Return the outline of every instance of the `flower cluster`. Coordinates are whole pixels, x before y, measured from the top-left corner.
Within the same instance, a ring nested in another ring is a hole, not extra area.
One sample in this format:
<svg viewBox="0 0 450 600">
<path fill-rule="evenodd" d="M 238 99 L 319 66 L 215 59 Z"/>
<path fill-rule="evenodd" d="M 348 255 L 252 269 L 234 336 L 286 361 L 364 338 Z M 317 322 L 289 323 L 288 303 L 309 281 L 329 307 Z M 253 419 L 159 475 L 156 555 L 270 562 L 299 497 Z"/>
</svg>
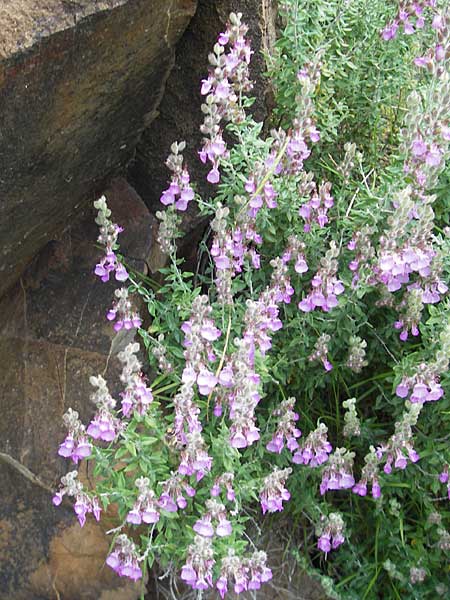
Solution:
<svg viewBox="0 0 450 600">
<path fill-rule="evenodd" d="M 246 25 L 242 23 L 242 13 L 231 13 L 226 31 L 219 35 L 218 40 L 209 56 L 210 69 L 208 78 L 202 81 L 201 94 L 207 97 L 201 107 L 205 117 L 200 129 L 204 136 L 203 145 L 199 155 L 203 163 L 210 162 L 212 167 L 207 176 L 207 180 L 214 185 L 220 181 L 219 163 L 221 158 L 228 155 L 225 142 L 222 136 L 221 124 L 223 120 L 234 122 L 241 122 L 245 117 L 245 113 L 241 104 L 241 94 L 250 91 L 253 83 L 249 80 L 248 67 L 252 52 L 249 44 L 245 37 L 248 29 Z"/>
<path fill-rule="evenodd" d="M 396 395 L 401 398 L 409 398 L 410 402 L 415 403 L 421 403 L 439 400 L 443 396 L 444 392 L 439 382 L 438 376 L 432 366 L 421 362 L 416 368 L 416 372 L 410 377 L 404 376 L 396 388 Z"/>
<path fill-rule="evenodd" d="M 277 428 L 270 442 L 266 445 L 266 449 L 270 452 L 281 453 L 286 441 L 286 446 L 291 452 L 295 452 L 299 446 L 297 440 L 301 435 L 301 431 L 295 426 L 300 416 L 293 410 L 296 400 L 292 397 L 283 401 L 278 408 L 274 410 L 272 414 L 277 417 Z"/>
<path fill-rule="evenodd" d="M 232 527 L 230 521 L 227 519 L 225 506 L 221 503 L 213 499 L 208 499 L 206 502 L 206 511 L 201 518 L 197 520 L 193 527 L 194 531 L 198 534 L 205 537 L 213 537 L 215 533 L 218 537 L 226 537 L 232 533 Z"/>
<path fill-rule="evenodd" d="M 376 455 L 379 460 L 386 460 L 384 467 L 384 472 L 388 475 L 392 470 L 392 465 L 396 468 L 404 470 L 409 462 L 416 463 L 420 458 L 418 454 L 414 449 L 412 443 L 413 434 L 412 427 L 416 425 L 419 416 L 423 406 L 422 402 L 413 404 L 407 401 L 406 408 L 401 419 L 395 423 L 395 432 L 390 438 L 386 444 L 379 446 L 376 450 Z"/>
<path fill-rule="evenodd" d="M 127 522 L 133 524 L 138 525 L 143 522 L 147 524 L 158 522 L 160 517 L 156 496 L 153 490 L 149 488 L 150 481 L 147 477 L 143 477 L 136 479 L 135 484 L 139 492 L 137 499 L 132 508 L 128 513 L 126 519 Z"/>
<path fill-rule="evenodd" d="M 436 8 L 436 0 L 400 0 L 398 13 L 395 19 L 388 24 L 381 32 L 382 37 L 386 42 L 396 37 L 399 27 L 402 27 L 404 34 L 409 35 L 414 34 L 416 30 L 424 28 L 425 22 L 425 15 L 424 11 L 427 7 Z"/>
<path fill-rule="evenodd" d="M 63 416 L 63 421 L 68 430 L 68 433 L 64 441 L 60 444 L 58 452 L 59 455 L 65 458 L 71 458 L 75 464 L 84 458 L 88 457 L 91 453 L 92 449 L 92 444 L 88 441 L 85 428 L 79 419 L 79 413 L 70 408 L 69 408 Z"/>
<path fill-rule="evenodd" d="M 228 590 L 228 584 L 229 580 L 233 580 L 233 589 L 236 594 L 249 590 L 250 591 L 260 589 L 262 583 L 269 581 L 272 577 L 272 571 L 266 566 L 267 556 L 265 552 L 259 551 L 254 552 L 252 556 L 248 558 L 242 558 L 237 556 L 231 548 L 227 556 L 223 557 L 221 563 L 220 576 L 215 585 L 223 600 Z"/>
<path fill-rule="evenodd" d="M 327 461 L 332 450 L 332 447 L 327 438 L 328 428 L 324 423 L 320 423 L 317 428 L 308 434 L 308 435 L 301 445 L 294 454 L 292 458 L 294 463 L 308 465 L 313 468 L 319 466 Z"/>
<path fill-rule="evenodd" d="M 264 484 L 262 489 L 260 492 L 260 501 L 263 514 L 267 512 L 271 513 L 283 510 L 283 501 L 288 501 L 290 498 L 290 494 L 285 485 L 286 480 L 292 472 L 292 468 L 280 469 L 276 468 L 273 472 L 264 479 Z"/>
<path fill-rule="evenodd" d="M 134 410 L 140 415 L 144 415 L 153 399 L 152 391 L 147 386 L 141 371 L 142 366 L 136 355 L 140 348 L 139 344 L 135 342 L 127 345 L 124 350 L 119 353 L 118 357 L 123 366 L 120 378 L 121 382 L 125 385 L 125 389 L 122 395 L 122 413 L 124 417 L 128 417 Z"/>
<path fill-rule="evenodd" d="M 235 500 L 235 493 L 233 488 L 234 474 L 230 472 L 225 472 L 215 479 L 214 483 L 210 491 L 211 497 L 218 497 L 220 494 L 223 487 L 225 487 L 227 500 L 231 502 Z"/>
<path fill-rule="evenodd" d="M 301 205 L 299 211 L 299 215 L 305 220 L 304 231 L 307 232 L 311 231 L 311 224 L 315 221 L 322 229 L 328 222 L 328 218 L 327 214 L 329 209 L 335 204 L 330 192 L 331 188 L 331 182 L 325 182 L 320 185 L 318 191 L 315 184 L 312 194 L 309 200 Z"/>
<path fill-rule="evenodd" d="M 91 438 L 108 442 L 114 441 L 118 433 L 123 427 L 122 422 L 115 416 L 114 411 L 116 405 L 116 401 L 112 397 L 109 392 L 105 379 L 100 375 L 90 377 L 90 384 L 98 389 L 91 395 L 91 399 L 96 406 L 97 410 L 87 429 L 87 433 Z"/>
<path fill-rule="evenodd" d="M 161 482 L 162 492 L 159 499 L 159 504 L 160 508 L 168 512 L 177 512 L 178 508 L 185 509 L 187 505 L 186 496 L 191 497 L 195 496 L 195 489 L 190 485 L 184 481 L 184 474 L 176 473 L 172 473 L 170 477 L 165 481 Z"/>
<path fill-rule="evenodd" d="M 98 212 L 95 222 L 98 224 L 100 233 L 97 241 L 105 248 L 105 256 L 95 267 L 95 274 L 100 277 L 103 282 L 109 281 L 110 274 L 115 273 L 116 280 L 120 281 L 124 281 L 128 279 L 128 274 L 124 266 L 118 259 L 115 252 L 117 248 L 117 243 L 118 235 L 124 230 L 119 226 L 110 221 L 111 212 L 107 206 L 105 196 L 103 196 L 93 203 Z"/>
<path fill-rule="evenodd" d="M 88 495 L 84 490 L 83 484 L 78 479 L 78 473 L 76 470 L 67 473 L 66 475 L 61 478 L 61 483 L 60 488 L 53 498 L 53 505 L 58 506 L 61 504 L 62 500 L 65 495 L 75 498 L 74 507 L 74 511 L 77 517 L 81 527 L 83 527 L 85 523 L 87 513 L 92 513 L 98 522 L 100 518 L 101 510 L 97 497 Z"/>
<path fill-rule="evenodd" d="M 330 550 L 338 548 L 345 540 L 343 533 L 345 528 L 345 524 L 340 513 L 331 513 L 327 516 L 322 516 L 321 522 L 318 528 L 317 534 L 319 536 L 317 547 L 327 555 Z"/>
<path fill-rule="evenodd" d="M 107 319 L 111 321 L 115 321 L 114 326 L 114 330 L 117 332 L 123 328 L 127 330 L 141 327 L 142 321 L 137 312 L 133 309 L 131 301 L 129 299 L 129 293 L 127 288 L 119 288 L 121 289 L 116 289 L 114 293 L 117 300 L 107 314 Z"/>
<path fill-rule="evenodd" d="M 443 469 L 441 473 L 439 475 L 439 479 L 440 483 L 444 484 L 448 484 L 447 485 L 448 498 L 450 499 L 450 489 L 449 470 L 449 466 L 450 465 L 446 464 Z"/>
<path fill-rule="evenodd" d="M 359 482 L 355 484 L 352 490 L 355 493 L 361 496 L 366 496 L 367 492 L 367 484 L 370 482 L 372 490 L 372 494 L 373 498 L 379 498 L 381 495 L 381 491 L 378 476 L 378 470 L 379 460 L 375 448 L 370 446 L 369 452 L 365 457 L 365 462 Z"/>
<path fill-rule="evenodd" d="M 355 231 L 352 238 L 347 245 L 348 250 L 354 251 L 355 255 L 349 263 L 348 265 L 349 269 L 353 272 L 352 287 L 355 287 L 360 279 L 362 269 L 371 262 L 374 256 L 375 252 L 371 241 L 371 237 L 374 232 L 374 228 L 370 226 L 365 225 Z"/>
<path fill-rule="evenodd" d="M 355 373 L 359 373 L 368 363 L 366 359 L 366 352 L 367 342 L 358 336 L 351 336 L 349 340 L 349 347 L 350 349 L 348 358 L 346 362 L 346 366 L 351 369 Z"/>
<path fill-rule="evenodd" d="M 196 535 L 193 543 L 188 547 L 186 564 L 182 567 L 181 574 L 181 579 L 194 589 L 203 590 L 213 586 L 213 579 L 212 569 L 215 563 L 214 556 L 214 551 L 212 547 L 212 542 L 210 537 L 205 537 L 200 535 Z"/>
<path fill-rule="evenodd" d="M 169 187 L 163 191 L 159 201 L 166 206 L 173 205 L 178 211 L 186 211 L 190 201 L 194 199 L 195 194 L 190 184 L 190 178 L 188 170 L 183 164 L 183 157 L 182 153 L 186 146 L 185 141 L 181 142 L 174 142 L 171 146 L 171 152 L 166 161 L 166 165 L 173 174 L 171 180 Z"/>
<path fill-rule="evenodd" d="M 320 486 L 320 491 L 321 495 L 325 494 L 327 490 L 335 490 L 352 488 L 354 486 L 355 482 L 352 472 L 355 453 L 351 452 L 344 448 L 337 448 L 329 457 L 327 464 L 324 469 L 322 475 L 322 480 Z"/>
<path fill-rule="evenodd" d="M 328 360 L 328 345 L 331 339 L 330 335 L 324 333 L 320 335 L 314 346 L 314 350 L 307 359 L 312 362 L 317 361 L 321 361 L 326 371 L 329 371 L 333 369 L 332 363 Z"/>
<path fill-rule="evenodd" d="M 338 305 L 338 301 L 337 296 L 343 293 L 344 289 L 343 283 L 338 279 L 336 275 L 338 267 L 337 257 L 339 253 L 337 245 L 331 241 L 329 250 L 321 260 L 321 266 L 311 281 L 312 288 L 308 295 L 298 303 L 298 308 L 304 312 L 309 312 L 319 308 L 325 312 L 327 312 Z"/>
<path fill-rule="evenodd" d="M 357 415 L 356 408 L 356 398 L 352 398 L 344 401 L 342 405 L 346 410 L 344 416 L 344 420 L 343 435 L 346 437 L 359 436 L 361 433 L 360 421 Z"/>
<path fill-rule="evenodd" d="M 130 578 L 134 580 L 139 580 L 142 576 L 142 571 L 139 565 L 139 557 L 135 543 L 124 534 L 120 534 L 115 541 L 115 547 L 113 552 L 109 554 L 106 560 L 106 564 L 114 570 L 118 575 Z"/>
</svg>

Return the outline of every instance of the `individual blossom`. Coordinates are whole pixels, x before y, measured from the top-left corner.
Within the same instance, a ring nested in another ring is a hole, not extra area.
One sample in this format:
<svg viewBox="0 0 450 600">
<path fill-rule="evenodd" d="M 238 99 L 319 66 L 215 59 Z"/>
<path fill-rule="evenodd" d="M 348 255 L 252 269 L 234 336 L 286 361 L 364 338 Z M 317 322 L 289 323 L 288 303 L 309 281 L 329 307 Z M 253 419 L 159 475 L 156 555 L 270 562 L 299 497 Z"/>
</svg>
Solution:
<svg viewBox="0 0 450 600">
<path fill-rule="evenodd" d="M 349 355 L 346 362 L 346 366 L 356 373 L 359 373 L 364 367 L 368 365 L 366 358 L 366 352 L 367 342 L 358 336 L 351 336 L 349 340 Z"/>
<path fill-rule="evenodd" d="M 337 549 L 345 540 L 343 533 L 345 529 L 345 524 L 341 514 L 339 513 L 331 513 L 327 516 L 322 516 L 321 521 L 316 530 L 316 533 L 319 537 L 317 547 L 326 555 L 333 549 Z"/>
<path fill-rule="evenodd" d="M 119 260 L 116 254 L 118 246 L 117 242 L 118 236 L 123 230 L 120 226 L 110 221 L 111 212 L 107 206 L 105 196 L 103 196 L 94 202 L 94 206 L 98 211 L 95 221 L 99 227 L 98 243 L 105 247 L 105 256 L 95 267 L 95 274 L 100 277 L 103 282 L 107 282 L 113 272 L 117 281 L 126 281 L 128 278 L 128 274 L 125 268 Z"/>
<path fill-rule="evenodd" d="M 128 417 L 133 411 L 142 416 L 146 413 L 149 406 L 153 399 L 151 389 L 147 387 L 141 370 L 142 366 L 136 355 L 140 348 L 139 344 L 135 342 L 127 345 L 124 350 L 119 353 L 118 357 L 123 366 L 120 378 L 121 382 L 125 385 L 125 389 L 122 395 L 122 412 L 124 417 Z"/>
<path fill-rule="evenodd" d="M 321 260 L 321 266 L 311 281 L 312 288 L 308 295 L 298 304 L 299 309 L 305 312 L 309 312 L 319 308 L 325 312 L 327 312 L 338 305 L 338 301 L 337 296 L 343 293 L 344 289 L 343 284 L 336 276 L 338 266 L 337 259 L 339 251 L 335 243 L 331 241 L 330 247 L 326 254 Z"/>
<path fill-rule="evenodd" d="M 328 360 L 328 345 L 331 339 L 331 336 L 327 334 L 321 334 L 317 340 L 314 347 L 314 351 L 310 354 L 308 358 L 310 362 L 317 361 L 321 361 L 326 371 L 329 371 L 333 369 L 332 363 Z"/>
<path fill-rule="evenodd" d="M 75 464 L 86 457 L 90 456 L 92 449 L 92 445 L 88 440 L 85 428 L 79 419 L 79 413 L 70 408 L 69 408 L 63 416 L 63 421 L 68 430 L 68 433 L 64 441 L 60 444 L 58 452 L 59 455 L 65 458 L 71 458 Z"/>
<path fill-rule="evenodd" d="M 292 397 L 282 402 L 278 408 L 273 411 L 272 415 L 277 417 L 277 429 L 270 442 L 266 446 L 266 450 L 280 454 L 285 444 L 291 452 L 295 452 L 299 446 L 297 440 L 301 435 L 301 431 L 295 426 L 300 416 L 293 410 L 296 400 Z"/>
<path fill-rule="evenodd" d="M 450 501 L 450 488 L 449 469 L 449 465 L 445 464 L 442 471 L 439 475 L 439 479 L 440 483 L 445 484 L 446 484 L 447 488 L 447 494 Z"/>
<path fill-rule="evenodd" d="M 140 327 L 142 323 L 138 313 L 134 310 L 131 302 L 129 299 L 129 293 L 127 288 L 119 288 L 121 289 L 116 289 L 114 293 L 117 300 L 107 314 L 107 319 L 111 321 L 115 321 L 114 326 L 114 330 L 117 332 L 123 328 L 127 330 Z"/>
<path fill-rule="evenodd" d="M 355 482 L 352 471 L 355 453 L 351 452 L 344 448 L 336 448 L 334 452 L 330 455 L 322 474 L 322 480 L 320 486 L 320 492 L 322 496 L 329 490 L 335 490 L 352 488 L 354 486 Z"/>
<path fill-rule="evenodd" d="M 92 495 L 88 495 L 84 490 L 83 484 L 78 479 L 78 473 L 76 470 L 68 473 L 61 478 L 61 484 L 59 489 L 53 498 L 53 503 L 56 507 L 60 505 L 64 496 L 73 497 L 75 500 L 73 508 L 81 527 L 85 526 L 86 514 L 92 513 L 98 522 L 100 518 L 101 510 L 97 497 Z"/>
<path fill-rule="evenodd" d="M 136 501 L 126 517 L 126 522 L 137 525 L 143 522 L 147 524 L 155 523 L 159 521 L 160 517 L 158 502 L 155 492 L 149 487 L 150 482 L 148 478 L 142 477 L 136 479 L 135 484 L 139 493 Z"/>
<path fill-rule="evenodd" d="M 264 479 L 263 487 L 260 492 L 260 501 L 263 514 L 267 512 L 271 513 L 283 510 L 283 502 L 290 500 L 290 492 L 285 488 L 285 483 L 292 471 L 292 468 L 280 469 L 276 468 L 273 472 Z"/>
<path fill-rule="evenodd" d="M 370 451 L 365 457 L 364 462 L 365 462 L 359 482 L 354 485 L 352 489 L 353 492 L 361 496 L 366 496 L 368 483 L 370 483 L 372 490 L 372 497 L 376 499 L 381 496 L 381 491 L 378 477 L 379 467 L 379 459 L 374 447 L 370 445 Z"/>
<path fill-rule="evenodd" d="M 114 410 L 116 405 L 116 401 L 112 397 L 109 392 L 105 379 L 100 375 L 90 377 L 90 382 L 93 387 L 97 388 L 90 398 L 97 408 L 96 412 L 87 429 L 87 434 L 94 439 L 99 439 L 103 441 L 110 442 L 114 441 L 117 435 L 121 430 L 122 426 L 120 421 L 115 415 Z"/>
<path fill-rule="evenodd" d="M 328 427 L 324 423 L 320 423 L 314 431 L 310 432 L 299 448 L 297 449 L 292 458 L 294 463 L 308 465 L 313 468 L 319 466 L 327 461 L 332 449 L 331 445 L 327 438 Z"/>
<path fill-rule="evenodd" d="M 186 146 L 185 142 L 174 142 L 171 146 L 171 153 L 166 161 L 166 165 L 172 173 L 171 181 L 169 186 L 162 194 L 160 200 L 165 206 L 174 205 L 175 209 L 183 212 L 187 210 L 189 202 L 194 199 L 195 194 L 190 184 L 190 178 L 188 170 L 184 165 L 184 161 L 182 153 Z"/>
<path fill-rule="evenodd" d="M 108 556 L 105 563 L 114 570 L 120 577 L 127 577 L 136 581 L 142 577 L 142 571 L 139 565 L 139 555 L 135 543 L 124 534 L 121 534 L 116 538 L 114 550 Z"/>
<path fill-rule="evenodd" d="M 211 539 L 200 535 L 196 535 L 193 543 L 188 548 L 186 562 L 181 571 L 181 579 L 188 585 L 197 590 L 203 590 L 213 586 L 212 576 L 212 569 L 215 563 Z"/>
<path fill-rule="evenodd" d="M 356 409 L 356 398 L 346 399 L 342 404 L 346 410 L 344 414 L 344 422 L 343 433 L 344 437 L 356 437 L 360 436 L 361 432 L 360 421 L 357 414 Z"/>
</svg>

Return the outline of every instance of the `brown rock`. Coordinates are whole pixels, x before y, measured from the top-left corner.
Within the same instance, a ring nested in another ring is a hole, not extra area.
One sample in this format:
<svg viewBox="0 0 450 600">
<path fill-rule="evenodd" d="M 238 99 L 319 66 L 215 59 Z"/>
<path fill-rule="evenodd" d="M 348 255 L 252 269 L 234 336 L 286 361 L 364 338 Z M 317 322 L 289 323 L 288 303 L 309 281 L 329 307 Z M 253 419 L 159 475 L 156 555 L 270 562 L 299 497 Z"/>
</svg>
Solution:
<svg viewBox="0 0 450 600">
<path fill-rule="evenodd" d="M 174 56 L 174 46 L 195 10 L 196 0 L 43 0 L 3 0 L 0 9 L 0 217 L 0 293 L 11 286 L 34 255 L 67 226 L 78 214 L 82 205 L 113 173 L 117 173 L 131 158 L 142 129 L 154 118 Z"/>
</svg>

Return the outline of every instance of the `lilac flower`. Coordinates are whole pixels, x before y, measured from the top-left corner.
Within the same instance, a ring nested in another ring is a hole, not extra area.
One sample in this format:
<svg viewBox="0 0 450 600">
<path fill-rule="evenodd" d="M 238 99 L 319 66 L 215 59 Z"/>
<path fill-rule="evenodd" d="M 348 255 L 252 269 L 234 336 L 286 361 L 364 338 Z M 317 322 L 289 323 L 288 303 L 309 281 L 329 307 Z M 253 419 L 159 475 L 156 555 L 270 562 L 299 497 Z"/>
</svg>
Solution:
<svg viewBox="0 0 450 600">
<path fill-rule="evenodd" d="M 212 52 L 209 56 L 210 70 L 208 77 L 202 81 L 201 94 L 206 96 L 202 109 L 205 119 L 200 129 L 204 136 L 203 145 L 199 153 L 200 158 L 203 163 L 210 162 L 212 167 L 207 176 L 208 183 L 217 184 L 220 180 L 219 168 L 221 159 L 229 156 L 222 134 L 221 121 L 241 122 L 245 117 L 245 113 L 240 101 L 241 94 L 251 90 L 252 84 L 248 76 L 248 66 L 252 52 L 246 39 L 247 26 L 241 23 L 241 13 L 236 14 L 232 13 L 226 31 L 220 34 Z"/>
<path fill-rule="evenodd" d="M 317 428 L 317 429 L 309 433 L 302 445 L 296 450 L 292 458 L 294 463 L 308 465 L 312 467 L 317 467 L 324 463 L 328 460 L 328 456 L 332 450 L 332 447 L 327 438 L 328 429 L 325 424 L 320 423 Z"/>
<path fill-rule="evenodd" d="M 78 417 L 78 413 L 70 408 L 63 416 L 63 422 L 68 429 L 68 433 L 64 441 L 60 444 L 58 452 L 59 455 L 65 458 L 71 458 L 75 464 L 84 458 L 90 456 L 92 449 L 92 444 L 88 441 L 84 425 L 81 422 Z"/>
<path fill-rule="evenodd" d="M 112 308 L 107 312 L 107 319 L 111 321 L 117 320 L 114 326 L 114 330 L 118 332 L 123 328 L 127 330 L 134 328 L 138 328 L 141 326 L 142 322 L 137 312 L 132 309 L 132 305 L 129 299 L 129 294 L 127 288 L 115 289 L 115 295 L 118 300 L 114 303 Z"/>
<path fill-rule="evenodd" d="M 355 481 L 352 472 L 354 458 L 355 454 L 343 448 L 336 448 L 333 454 L 330 455 L 327 464 L 322 473 L 322 481 L 320 487 L 321 496 L 325 494 L 327 490 L 335 490 L 352 488 L 355 484 Z"/>
<path fill-rule="evenodd" d="M 406 408 L 400 420 L 395 423 L 395 433 L 391 436 L 386 444 L 379 446 L 376 450 L 376 455 L 379 461 L 386 460 L 384 467 L 384 472 L 388 475 L 392 470 L 392 464 L 396 468 L 405 469 L 409 460 L 414 463 L 418 461 L 420 457 L 414 449 L 412 444 L 413 432 L 412 427 L 416 424 L 424 403 L 405 403 Z"/>
<path fill-rule="evenodd" d="M 277 425 L 277 429 L 270 442 L 266 445 L 266 449 L 271 452 L 281 453 L 286 439 L 287 448 L 292 452 L 296 451 L 299 447 L 297 440 L 301 435 L 301 431 L 297 428 L 295 424 L 299 417 L 297 413 L 293 411 L 295 404 L 295 398 L 289 398 L 281 403 L 279 408 L 273 411 L 273 415 L 279 417 Z"/>
<path fill-rule="evenodd" d="M 181 452 L 181 459 L 178 471 L 180 474 L 189 476 L 195 474 L 198 482 L 203 478 L 205 474 L 211 470 L 212 459 L 208 454 L 206 450 L 204 441 L 200 432 L 192 432 L 187 434 L 186 435 L 186 445 Z"/>
<path fill-rule="evenodd" d="M 189 202 L 194 199 L 195 195 L 190 183 L 190 176 L 188 170 L 183 164 L 183 157 L 182 153 L 186 146 L 185 142 L 174 142 L 171 147 L 171 153 L 167 159 L 166 164 L 169 169 L 173 173 L 169 187 L 163 191 L 160 199 L 161 203 L 167 206 L 174 205 L 175 209 L 183 212 L 187 210 Z"/>
<path fill-rule="evenodd" d="M 317 535 L 320 535 L 318 542 L 318 548 L 326 554 L 332 549 L 338 548 L 345 540 L 343 533 L 345 528 L 345 524 L 340 513 L 331 513 L 327 516 L 322 516 L 321 522 L 317 528 Z"/>
<path fill-rule="evenodd" d="M 97 406 L 97 411 L 90 423 L 87 429 L 87 434 L 94 439 L 99 439 L 108 442 L 114 441 L 122 426 L 119 420 L 113 412 L 117 402 L 110 395 L 106 382 L 102 376 L 98 375 L 97 377 L 90 377 L 90 383 L 98 389 L 91 396 L 91 401 Z"/>
<path fill-rule="evenodd" d="M 372 488 L 372 497 L 376 499 L 381 496 L 381 490 L 378 478 L 379 464 L 379 460 L 374 447 L 370 445 L 370 452 L 365 457 L 365 464 L 362 470 L 361 480 L 353 486 L 352 491 L 361 496 L 366 496 L 367 492 L 367 485 L 369 481 Z"/>
<path fill-rule="evenodd" d="M 314 347 L 314 351 L 308 357 L 309 361 L 316 361 L 320 360 L 322 362 L 323 366 L 326 371 L 330 371 L 334 368 L 328 359 L 328 344 L 332 338 L 327 334 L 321 334 L 317 340 Z"/>
<path fill-rule="evenodd" d="M 337 296 L 343 293 L 344 287 L 341 281 L 336 277 L 337 267 L 337 260 L 338 250 L 333 241 L 325 256 L 321 261 L 321 267 L 313 277 L 311 282 L 312 288 L 310 292 L 298 305 L 299 309 L 305 312 L 309 312 L 319 308 L 325 312 L 327 312 L 338 305 Z"/>
<path fill-rule="evenodd" d="M 267 512 L 275 512 L 283 510 L 283 501 L 288 501 L 290 498 L 290 493 L 285 487 L 285 483 L 292 471 L 292 469 L 288 468 L 281 470 L 276 468 L 271 474 L 264 479 L 264 484 L 262 489 L 260 492 L 260 501 L 263 514 Z"/>
<path fill-rule="evenodd" d="M 210 491 L 211 496 L 215 497 L 219 496 L 223 487 L 225 487 L 227 500 L 231 502 L 235 500 L 235 493 L 233 487 L 234 474 L 230 472 L 225 472 L 215 479 L 213 486 Z"/>
<path fill-rule="evenodd" d="M 162 490 L 163 490 L 158 501 L 158 504 L 160 508 L 168 512 L 177 512 L 178 508 L 184 510 L 187 506 L 186 496 L 191 497 L 195 496 L 195 489 L 184 481 L 184 474 L 180 473 L 172 473 L 170 478 L 165 481 L 161 482 Z"/>
<path fill-rule="evenodd" d="M 105 196 L 103 196 L 94 202 L 94 206 L 98 211 L 95 221 L 99 227 L 99 232 L 98 242 L 105 247 L 105 256 L 95 267 L 95 274 L 100 277 L 103 282 L 109 281 L 110 274 L 115 273 L 116 280 L 120 281 L 124 281 L 128 279 L 128 274 L 125 268 L 119 261 L 115 253 L 117 246 L 118 235 L 124 230 L 119 226 L 111 222 L 109 218 L 112 212 L 108 209 Z"/>
<path fill-rule="evenodd" d="M 299 215 L 305 220 L 304 231 L 308 233 L 311 229 L 311 223 L 315 221 L 322 229 L 328 222 L 327 212 L 334 204 L 334 200 L 330 193 L 331 187 L 331 183 L 327 182 L 321 184 L 318 191 L 314 182 L 314 190 L 310 199 L 306 203 L 302 204 L 299 210 Z"/>
<path fill-rule="evenodd" d="M 160 517 L 158 503 L 154 491 L 149 488 L 149 479 L 145 477 L 137 478 L 135 483 L 139 493 L 136 501 L 133 506 L 132 510 L 128 514 L 126 520 L 129 523 L 138 525 L 142 522 L 148 524 L 158 522 Z"/>
<path fill-rule="evenodd" d="M 193 543 L 188 547 L 186 564 L 182 567 L 181 574 L 181 579 L 188 585 L 197 590 L 203 590 L 213 586 L 212 575 L 212 569 L 215 563 L 214 558 L 214 553 L 210 538 L 196 535 Z"/>
<path fill-rule="evenodd" d="M 146 386 L 141 370 L 142 366 L 136 356 L 140 348 L 138 343 L 129 343 L 123 351 L 118 354 L 118 357 L 123 366 L 122 372 L 119 379 L 125 384 L 125 390 L 122 394 L 122 412 L 124 417 L 129 416 L 133 410 L 142 416 L 147 412 L 149 406 L 153 400 L 151 389 Z"/>
<path fill-rule="evenodd" d="M 114 551 L 107 557 L 106 564 L 112 568 L 119 576 L 127 577 L 136 581 L 142 577 L 142 572 L 139 563 L 139 557 L 135 543 L 124 534 L 121 534 L 116 538 Z"/>
<path fill-rule="evenodd" d="M 95 496 L 87 494 L 84 490 L 83 484 L 77 478 L 79 473 L 75 470 L 68 473 L 61 478 L 61 483 L 60 488 L 53 497 L 52 501 L 55 506 L 59 506 L 62 500 L 65 495 L 75 498 L 74 507 L 74 511 L 82 528 L 85 523 L 87 514 L 92 513 L 98 522 L 101 514 L 101 509 L 98 500 Z"/>
</svg>

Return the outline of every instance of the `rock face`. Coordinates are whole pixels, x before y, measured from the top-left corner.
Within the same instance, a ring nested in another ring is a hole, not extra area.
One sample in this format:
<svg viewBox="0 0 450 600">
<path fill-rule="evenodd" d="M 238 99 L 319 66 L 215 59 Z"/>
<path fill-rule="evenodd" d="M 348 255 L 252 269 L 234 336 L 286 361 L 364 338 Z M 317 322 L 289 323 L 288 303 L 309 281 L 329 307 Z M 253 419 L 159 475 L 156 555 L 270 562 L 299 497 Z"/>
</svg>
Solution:
<svg viewBox="0 0 450 600">
<path fill-rule="evenodd" d="M 11 286 L 35 254 L 79 213 L 81 205 L 103 186 L 110 176 L 117 173 L 131 158 L 141 132 L 152 120 L 163 93 L 165 82 L 173 64 L 175 45 L 195 10 L 197 0 L 44 0 L 2 0 L 0 8 L 0 246 L 0 295 Z"/>
<path fill-rule="evenodd" d="M 134 337 L 130 332 L 115 333 L 104 314 L 112 304 L 114 284 L 101 282 L 93 273 L 93 267 L 102 253 L 94 246 L 97 234 L 92 211 L 88 211 L 85 218 L 60 239 L 48 245 L 21 280 L 20 284 L 0 301 L 0 400 L 2 415 L 0 422 L 0 600 L 35 600 L 61 597 L 65 600 L 133 600 L 139 596 L 140 586 L 118 578 L 104 563 L 110 541 L 96 522 L 89 518 L 84 530 L 80 529 L 70 505 L 56 508 L 51 504 L 52 490 L 58 487 L 59 477 L 75 466 L 57 455 L 58 447 L 64 437 L 62 416 L 70 406 L 78 411 L 84 423 L 92 417 L 94 408 L 89 399 L 92 389 L 89 383 L 89 376 L 104 372 L 109 384 L 118 384 L 119 365 L 115 355 Z M 150 252 L 153 219 L 140 199 L 123 179 L 113 182 L 106 194 L 115 219 L 126 229 L 121 236 L 121 249 L 129 262 L 141 269 Z M 32 480 L 31 473 L 39 479 Z"/>
</svg>

